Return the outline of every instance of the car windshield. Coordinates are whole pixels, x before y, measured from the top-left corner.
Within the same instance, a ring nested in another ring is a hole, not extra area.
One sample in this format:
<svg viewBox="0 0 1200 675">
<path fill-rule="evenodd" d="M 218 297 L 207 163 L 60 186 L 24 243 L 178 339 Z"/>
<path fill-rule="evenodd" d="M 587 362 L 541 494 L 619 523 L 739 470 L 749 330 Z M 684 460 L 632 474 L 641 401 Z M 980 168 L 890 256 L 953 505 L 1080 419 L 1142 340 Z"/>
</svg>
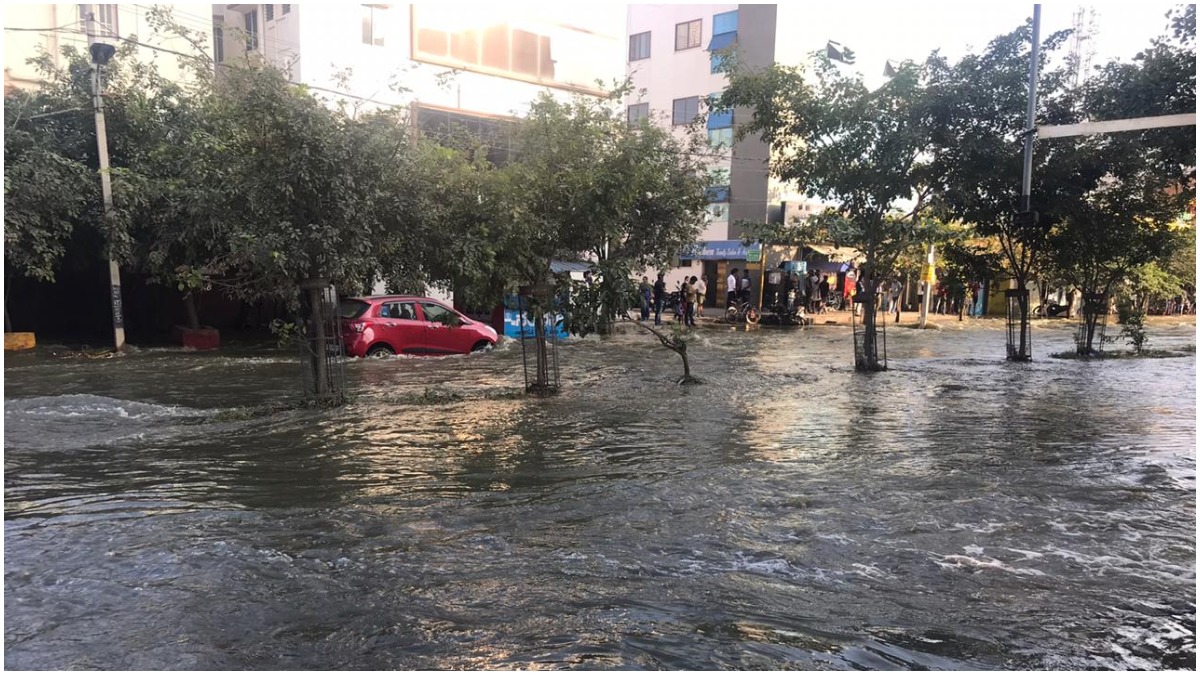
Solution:
<svg viewBox="0 0 1200 675">
<path fill-rule="evenodd" d="M 342 299 L 339 304 L 338 310 L 338 314 L 341 318 L 352 319 L 359 318 L 370 307 L 369 303 L 360 300 L 350 299 Z"/>
</svg>

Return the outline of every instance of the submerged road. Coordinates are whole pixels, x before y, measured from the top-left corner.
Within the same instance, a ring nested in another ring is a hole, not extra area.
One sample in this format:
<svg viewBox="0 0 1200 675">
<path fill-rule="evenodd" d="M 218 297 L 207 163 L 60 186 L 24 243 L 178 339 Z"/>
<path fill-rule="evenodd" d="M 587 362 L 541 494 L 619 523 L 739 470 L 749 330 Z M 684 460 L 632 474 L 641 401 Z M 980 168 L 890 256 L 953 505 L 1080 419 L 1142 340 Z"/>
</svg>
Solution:
<svg viewBox="0 0 1200 675">
<path fill-rule="evenodd" d="M 745 331 L 703 328 L 689 351 L 699 387 L 676 387 L 680 360 L 647 334 L 568 342 L 559 351 L 564 392 L 550 400 L 520 398 L 522 353 L 511 343 L 487 355 L 352 362 L 345 369 L 357 398 L 341 410 L 247 414 L 247 408 L 286 400 L 301 384 L 298 362 L 282 351 L 226 355 L 150 349 L 112 360 L 74 360 L 10 354 L 5 360 L 5 667 L 11 669 L 481 669 L 494 668 L 837 669 L 888 668 L 983 669 L 1195 668 L 1195 356 L 1079 363 L 1047 358 L 1071 347 L 1069 323 L 1042 322 L 1034 331 L 1035 362 L 1006 364 L 1000 323 L 947 324 L 942 331 L 891 330 L 886 337 L 891 372 L 854 374 L 847 327 Z M 1157 349 L 1193 345 L 1194 325 L 1152 327 Z"/>
</svg>

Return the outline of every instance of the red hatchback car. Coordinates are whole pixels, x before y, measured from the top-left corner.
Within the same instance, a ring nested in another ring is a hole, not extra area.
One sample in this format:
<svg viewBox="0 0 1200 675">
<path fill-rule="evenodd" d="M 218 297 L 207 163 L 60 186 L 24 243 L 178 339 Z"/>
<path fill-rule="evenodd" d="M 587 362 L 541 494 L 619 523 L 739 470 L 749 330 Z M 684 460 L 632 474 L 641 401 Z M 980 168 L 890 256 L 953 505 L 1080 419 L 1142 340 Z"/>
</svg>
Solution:
<svg viewBox="0 0 1200 675">
<path fill-rule="evenodd" d="M 358 357 L 378 357 L 396 354 L 452 354 L 483 350 L 494 345 L 498 338 L 497 333 L 491 326 L 469 319 L 448 306 L 432 298 L 413 296 L 374 296 L 370 297 L 342 299 L 339 309 L 342 333 L 346 355 Z"/>
</svg>

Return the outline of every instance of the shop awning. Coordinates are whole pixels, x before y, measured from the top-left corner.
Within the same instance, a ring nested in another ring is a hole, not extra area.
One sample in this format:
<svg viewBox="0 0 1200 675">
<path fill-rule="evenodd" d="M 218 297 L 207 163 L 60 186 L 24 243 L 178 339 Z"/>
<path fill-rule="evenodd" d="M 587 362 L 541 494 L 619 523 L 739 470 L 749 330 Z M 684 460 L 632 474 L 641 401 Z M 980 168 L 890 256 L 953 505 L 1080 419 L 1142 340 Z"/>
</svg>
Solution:
<svg viewBox="0 0 1200 675">
<path fill-rule="evenodd" d="M 718 240 L 702 242 L 679 255 L 682 260 L 689 260 L 693 259 L 704 260 L 746 260 L 747 252 L 750 247 L 745 246 L 738 240 Z"/>
<path fill-rule="evenodd" d="M 595 267 L 593 263 L 577 261 L 567 261 L 551 260 L 550 269 L 553 274 L 576 273 L 581 273 L 589 270 Z"/>
</svg>

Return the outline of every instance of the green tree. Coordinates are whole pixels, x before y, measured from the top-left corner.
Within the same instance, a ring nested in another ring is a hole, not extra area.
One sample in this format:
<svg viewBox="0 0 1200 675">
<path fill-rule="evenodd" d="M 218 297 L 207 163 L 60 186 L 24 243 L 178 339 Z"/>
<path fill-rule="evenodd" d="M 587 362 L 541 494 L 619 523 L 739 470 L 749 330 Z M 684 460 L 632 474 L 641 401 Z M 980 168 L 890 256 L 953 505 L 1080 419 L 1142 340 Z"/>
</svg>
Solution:
<svg viewBox="0 0 1200 675">
<path fill-rule="evenodd" d="M 727 58 L 725 68 L 731 80 L 718 105 L 722 108 L 749 109 L 749 119 L 738 120 L 737 138 L 756 133 L 772 147 L 771 173 L 782 180 L 796 183 L 807 195 L 840 204 L 836 212 L 816 220 L 813 225 L 823 230 L 827 241 L 855 247 L 866 257 L 859 274 L 868 288 L 873 288 L 892 271 L 896 260 L 918 235 L 928 200 L 929 128 L 923 103 L 924 87 L 920 70 L 908 61 L 888 83 L 874 91 L 868 90 L 859 77 L 848 77 L 826 58 L 816 55 L 811 69 L 775 65 L 755 73 Z M 875 293 L 867 293 L 864 299 L 864 331 L 862 344 L 855 347 L 856 369 L 869 371 L 887 368 L 878 358 Z M 913 205 L 906 215 L 896 215 L 895 206 L 906 199 Z"/>
<path fill-rule="evenodd" d="M 1108 303 L 1119 283 L 1144 265 L 1169 258 L 1177 239 L 1171 227 L 1194 199 L 1196 127 L 1189 126 L 1092 135 L 1051 144 L 1075 166 L 1093 167 L 1089 173 L 1073 176 L 1052 207 L 1061 220 L 1050 236 L 1056 265 L 1083 293 L 1104 298 L 1104 303 L 1083 303 L 1084 327 L 1077 345 L 1079 354 L 1095 354 L 1095 326 L 1108 312 Z M 1195 112 L 1194 8 L 1175 13 L 1174 29 L 1193 31 L 1156 39 L 1130 63 L 1108 63 L 1083 89 L 1080 106 L 1092 120 Z"/>
<path fill-rule="evenodd" d="M 1045 208 L 1074 171 L 1083 171 L 1087 180 L 1095 180 L 1100 169 L 1065 162 L 1053 148 L 1036 147 L 1032 177 L 1032 208 L 1043 213 L 1036 227 L 1022 227 L 1013 218 L 1019 209 L 1023 156 L 1020 149 L 1026 125 L 1032 23 L 1028 24 L 992 40 L 980 54 L 969 54 L 953 64 L 936 52 L 925 62 L 929 85 L 927 113 L 932 124 L 933 160 L 930 172 L 936 186 L 932 194 L 933 209 L 945 218 L 970 223 L 981 236 L 994 237 L 1000 248 L 1003 270 L 1023 291 L 1046 264 L 1046 235 L 1054 217 Z M 1038 85 L 1038 124 L 1060 124 L 1078 121 L 1072 95 L 1066 87 L 1071 78 L 1067 66 L 1048 69 L 1069 33 L 1060 31 L 1046 38 L 1041 46 Z M 1009 346 L 1010 359 L 1030 353 L 1029 302 L 1027 295 L 1018 295 L 1019 337 L 1017 344 Z"/>
<path fill-rule="evenodd" d="M 595 325 L 576 324 L 582 332 L 608 332 L 611 321 L 626 312 L 631 294 L 631 275 L 653 265 L 662 265 L 696 240 L 703 226 L 709 180 L 706 162 L 711 156 L 698 133 L 693 130 L 682 139 L 650 121 L 631 128 L 620 104 L 629 86 L 623 84 L 604 98 L 576 96 L 564 102 L 545 94 L 537 99 L 515 133 L 527 212 L 540 234 L 537 247 L 546 255 L 586 256 L 596 261 L 599 279 L 597 306 L 576 316 L 596 316 Z"/>
<path fill-rule="evenodd" d="M 47 104 L 55 103 L 35 94 L 15 92 L 5 97 L 5 180 L 4 203 L 6 292 L 5 332 L 12 330 L 7 308 L 7 293 L 17 275 L 52 282 L 73 232 L 87 210 L 99 201 L 99 182 L 85 165 L 63 155 L 55 145 L 53 135 L 35 126 L 30 116 L 55 111 L 43 111 Z"/>
<path fill-rule="evenodd" d="M 508 247 L 506 266 L 522 285 L 541 289 L 531 307 L 537 342 L 538 385 L 544 385 L 546 352 L 541 317 L 555 308 L 556 298 L 567 298 L 568 327 L 575 333 L 604 332 L 628 306 L 631 272 L 668 260 L 700 235 L 707 203 L 705 192 L 709 180 L 704 160 L 707 155 L 696 133 L 683 140 L 650 123 L 631 128 L 618 106 L 628 86 L 620 86 L 603 99 L 578 96 L 562 102 L 544 93 L 513 129 L 517 159 L 510 168 L 509 183 L 515 190 L 517 218 L 510 228 L 512 246 Z M 588 256 L 598 263 L 599 288 L 592 294 L 576 291 L 571 300 L 569 282 L 551 294 L 550 260 Z"/>
</svg>

